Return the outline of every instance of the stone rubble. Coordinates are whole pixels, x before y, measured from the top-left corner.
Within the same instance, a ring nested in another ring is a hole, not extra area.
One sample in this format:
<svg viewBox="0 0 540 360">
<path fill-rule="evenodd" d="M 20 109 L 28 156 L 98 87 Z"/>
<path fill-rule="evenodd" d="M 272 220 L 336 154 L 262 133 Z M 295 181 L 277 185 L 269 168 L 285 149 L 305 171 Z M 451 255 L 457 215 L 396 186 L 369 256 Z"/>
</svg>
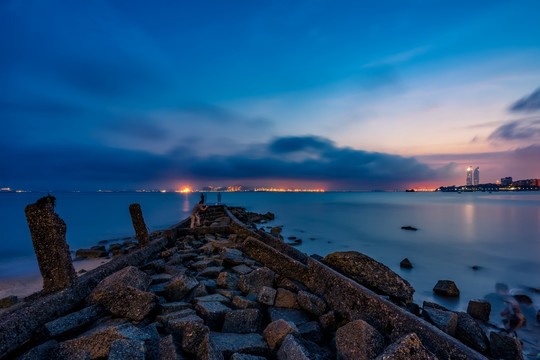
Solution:
<svg viewBox="0 0 540 360">
<path fill-rule="evenodd" d="M 384 323 L 364 318 L 352 318 L 335 307 L 336 303 L 310 285 L 313 281 L 282 267 L 276 259 L 270 259 L 266 267 L 260 262 L 264 249 L 256 246 L 254 220 L 271 219 L 269 214 L 256 216 L 239 208 L 230 209 L 235 217 L 246 222 L 245 227 L 232 228 L 236 220 L 226 216 L 223 206 L 209 207 L 201 218 L 202 227 L 191 230 L 185 227 L 177 227 L 164 246 L 135 266 L 126 266 L 101 280 L 84 300 L 68 312 L 41 326 L 37 326 L 30 337 L 13 350 L 0 354 L 0 359 L 19 356 L 23 359 L 44 359 L 54 357 L 61 359 L 212 359 L 221 360 L 302 359 L 436 359 L 431 338 L 409 331 L 408 324 L 395 322 L 390 317 Z M 490 345 L 502 359 L 508 353 L 501 344 L 511 343 L 517 350 L 518 345 L 510 339 L 492 333 L 490 341 L 474 318 L 465 313 L 456 313 L 424 305 L 423 312 L 424 317 L 449 334 L 456 336 L 469 346 L 489 356 Z M 371 270 L 380 272 L 378 280 L 368 279 L 369 288 L 376 288 L 400 305 L 410 301 L 414 290 L 402 279 L 395 276 L 363 256 L 363 261 Z M 272 251 L 290 251 L 289 265 L 293 266 L 296 258 L 305 260 L 300 253 L 287 249 L 281 238 L 266 233 L 274 239 Z M 325 257 L 324 262 L 338 269 L 337 256 L 350 262 L 350 258 L 339 254 Z M 461 344 L 464 354 L 473 354 L 474 360 L 486 358 Z M 431 325 L 411 314 L 419 323 L 419 331 L 430 330 Z M 360 283 L 359 274 L 364 270 L 342 271 Z M 440 333 L 442 340 L 449 341 L 447 335 Z M 258 256 L 247 256 L 261 250 Z"/>
</svg>

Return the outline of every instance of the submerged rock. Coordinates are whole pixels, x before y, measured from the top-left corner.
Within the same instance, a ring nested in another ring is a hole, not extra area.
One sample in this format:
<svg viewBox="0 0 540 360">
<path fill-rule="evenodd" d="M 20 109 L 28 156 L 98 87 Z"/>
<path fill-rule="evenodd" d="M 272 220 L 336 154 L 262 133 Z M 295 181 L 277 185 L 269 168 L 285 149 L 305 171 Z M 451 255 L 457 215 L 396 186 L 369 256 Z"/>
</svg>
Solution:
<svg viewBox="0 0 540 360">
<path fill-rule="evenodd" d="M 416 231 L 419 230 L 415 227 L 411 226 L 402 226 L 401 229 L 406 230 L 412 231 Z"/>
<path fill-rule="evenodd" d="M 408 258 L 404 258 L 400 263 L 400 267 L 410 269 L 414 267 Z"/>
<path fill-rule="evenodd" d="M 362 285 L 372 290 L 377 293 L 389 296 L 400 301 L 408 302 L 412 301 L 414 290 L 410 284 L 386 266 L 368 256 L 355 251 L 349 251 L 345 252 L 336 252 L 328 255 L 321 261 L 325 264 L 343 274 Z"/>
<path fill-rule="evenodd" d="M 439 280 L 435 286 L 434 286 L 433 290 L 436 294 L 446 296 L 455 297 L 459 296 L 460 292 L 456 285 L 453 281 L 449 280 Z"/>
</svg>

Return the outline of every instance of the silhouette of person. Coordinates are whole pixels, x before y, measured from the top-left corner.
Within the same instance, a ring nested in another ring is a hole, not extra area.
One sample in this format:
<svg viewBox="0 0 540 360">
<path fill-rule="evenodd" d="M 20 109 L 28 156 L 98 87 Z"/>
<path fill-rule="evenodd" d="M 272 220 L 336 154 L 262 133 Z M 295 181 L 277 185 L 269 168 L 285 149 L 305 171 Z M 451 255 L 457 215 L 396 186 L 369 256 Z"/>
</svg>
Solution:
<svg viewBox="0 0 540 360">
<path fill-rule="evenodd" d="M 220 204 L 221 204 L 221 192 L 218 192 L 217 197 L 217 203 Z"/>
<path fill-rule="evenodd" d="M 197 226 L 200 226 L 200 212 L 208 210 L 208 206 L 204 206 L 203 204 L 203 200 L 202 200 L 197 204 L 195 205 L 190 216 L 191 220 L 191 223 L 190 228 L 194 228 L 195 222 L 196 221 L 197 222 Z"/>
<path fill-rule="evenodd" d="M 501 283 L 497 283 L 495 287 L 496 292 L 503 295 L 503 299 L 504 307 L 500 314 L 503 318 L 503 323 L 507 332 L 510 333 L 514 333 L 519 328 L 524 325 L 525 321 L 525 317 L 522 312 L 519 304 L 514 297 L 509 294 L 508 285 Z"/>
<path fill-rule="evenodd" d="M 201 193 L 200 201 L 203 205 L 205 201 L 205 197 L 204 193 Z"/>
</svg>

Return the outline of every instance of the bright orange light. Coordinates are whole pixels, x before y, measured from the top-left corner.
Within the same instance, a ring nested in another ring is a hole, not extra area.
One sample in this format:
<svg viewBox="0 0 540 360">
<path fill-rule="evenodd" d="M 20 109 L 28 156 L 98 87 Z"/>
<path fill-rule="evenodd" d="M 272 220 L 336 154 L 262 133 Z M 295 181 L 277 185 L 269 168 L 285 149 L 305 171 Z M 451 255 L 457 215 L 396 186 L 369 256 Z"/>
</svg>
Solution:
<svg viewBox="0 0 540 360">
<path fill-rule="evenodd" d="M 192 189 L 188 187 L 185 187 L 180 190 L 177 190 L 177 192 L 184 193 L 188 193 L 192 192 Z"/>
</svg>

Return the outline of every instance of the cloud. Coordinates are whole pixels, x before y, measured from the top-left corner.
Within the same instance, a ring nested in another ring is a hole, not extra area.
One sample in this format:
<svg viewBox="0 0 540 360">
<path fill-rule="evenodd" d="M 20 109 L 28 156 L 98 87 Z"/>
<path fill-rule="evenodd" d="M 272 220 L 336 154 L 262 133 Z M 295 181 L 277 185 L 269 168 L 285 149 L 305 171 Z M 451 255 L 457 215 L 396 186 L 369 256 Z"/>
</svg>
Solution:
<svg viewBox="0 0 540 360">
<path fill-rule="evenodd" d="M 514 112 L 534 112 L 540 110 L 540 87 L 534 91 L 530 94 L 520 99 L 510 106 L 509 111 Z"/>
<path fill-rule="evenodd" d="M 169 133 L 164 129 L 155 124 L 151 124 L 137 119 L 127 120 L 126 120 L 110 124 L 105 127 L 105 131 L 111 132 L 113 136 L 117 137 L 118 136 L 127 137 L 131 140 L 139 140 L 156 142 L 165 140 L 169 137 Z"/>
<path fill-rule="evenodd" d="M 491 133 L 488 138 L 490 140 L 531 140 L 540 139 L 540 120 L 539 117 L 515 120 L 500 126 Z"/>
<path fill-rule="evenodd" d="M 2 152 L 7 155 L 0 160 L 0 175 L 6 181 L 29 186 L 37 184 L 48 189 L 100 188 L 107 186 L 118 188 L 132 188 L 148 184 L 170 184 L 179 179 L 189 179 L 193 181 L 262 180 L 323 181 L 345 189 L 398 188 L 411 181 L 442 179 L 454 170 L 451 165 L 436 170 L 414 159 L 390 154 L 369 152 L 338 146 L 328 139 L 311 136 L 277 138 L 261 147 L 267 150 L 256 154 L 244 152 L 226 156 L 222 155 L 200 156 L 188 147 L 170 154 L 163 155 L 144 152 L 111 148 L 81 147 L 67 147 L 63 146 L 28 149 L 3 147 Z M 299 152 L 312 152 L 314 156 L 298 160 L 279 155 L 289 155 Z"/>
<path fill-rule="evenodd" d="M 291 153 L 305 150 L 318 151 L 322 150 L 326 150 L 334 146 L 332 142 L 327 139 L 319 137 L 313 136 L 307 136 L 305 137 L 286 137 L 277 139 L 270 143 L 269 148 L 271 152 L 278 154 Z"/>
</svg>

